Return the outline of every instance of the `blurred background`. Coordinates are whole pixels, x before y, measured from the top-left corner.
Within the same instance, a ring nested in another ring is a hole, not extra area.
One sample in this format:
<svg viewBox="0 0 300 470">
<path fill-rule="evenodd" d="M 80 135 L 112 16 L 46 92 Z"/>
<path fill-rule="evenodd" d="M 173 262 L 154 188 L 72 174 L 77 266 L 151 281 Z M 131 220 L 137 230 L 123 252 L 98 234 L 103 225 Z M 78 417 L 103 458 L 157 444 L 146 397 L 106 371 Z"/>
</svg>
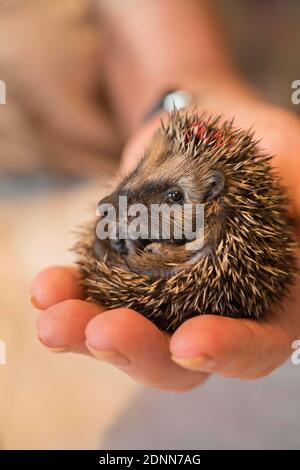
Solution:
<svg viewBox="0 0 300 470">
<path fill-rule="evenodd" d="M 198 430 L 201 420 L 210 421 L 221 413 L 232 424 L 232 413 L 238 415 L 230 389 L 224 384 L 220 393 L 214 379 L 201 389 L 182 395 L 145 390 L 111 367 L 86 358 L 69 355 L 57 357 L 40 346 L 35 335 L 35 313 L 29 303 L 29 284 L 39 270 L 49 265 L 72 263 L 74 256 L 69 250 L 74 242 L 72 230 L 95 214 L 93 209 L 115 174 L 124 138 L 110 103 L 105 78 L 105 40 L 110 16 L 116 13 L 125 19 L 130 12 L 130 1 L 106 0 L 0 0 L 0 78 L 7 84 L 7 105 L 0 105 L 0 337 L 7 345 L 7 365 L 0 367 L 0 449 L 34 449 L 123 448 L 213 448 L 215 435 L 208 430 L 205 440 L 199 441 Z M 241 72 L 256 85 L 269 100 L 300 113 L 300 108 L 291 104 L 291 82 L 300 78 L 299 53 L 300 49 L 299 28 L 300 3 L 296 0 L 213 0 L 219 14 L 226 39 Z M 282 446 L 298 445 L 297 422 L 272 421 L 272 407 L 266 406 L 262 412 L 265 425 L 257 434 L 256 441 L 252 441 L 247 434 L 241 434 L 241 447 L 261 446 L 261 435 L 270 448 L 276 440 L 276 428 L 285 425 L 291 430 L 286 442 L 281 438 Z M 249 406 L 245 398 L 253 396 L 254 385 L 236 383 L 235 395 L 244 398 L 239 405 L 243 410 Z M 267 400 L 270 383 L 263 380 L 255 387 Z M 230 446 L 230 425 L 220 438 L 225 448 Z M 213 405 L 211 410 L 201 408 L 201 402 L 210 399 Z M 159 413 L 165 425 L 154 432 Z M 199 400 L 199 410 L 188 406 L 193 400 Z M 295 374 L 295 395 L 300 382 Z M 252 417 L 250 411 L 248 418 L 250 435 Z M 174 431 L 178 422 L 182 423 L 180 432 Z M 190 437 L 184 432 L 190 426 Z"/>
</svg>

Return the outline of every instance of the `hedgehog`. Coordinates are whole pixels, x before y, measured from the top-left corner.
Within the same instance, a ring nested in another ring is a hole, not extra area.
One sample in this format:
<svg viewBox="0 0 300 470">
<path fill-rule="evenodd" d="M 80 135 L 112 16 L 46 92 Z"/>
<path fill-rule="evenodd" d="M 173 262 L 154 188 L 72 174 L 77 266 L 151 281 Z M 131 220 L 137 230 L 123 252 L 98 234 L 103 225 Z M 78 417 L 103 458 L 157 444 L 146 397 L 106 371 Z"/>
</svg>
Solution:
<svg viewBox="0 0 300 470">
<path fill-rule="evenodd" d="M 127 307 L 140 312 L 162 330 L 171 333 L 186 320 L 197 315 L 211 314 L 240 318 L 263 319 L 274 305 L 280 302 L 288 293 L 297 272 L 295 252 L 296 248 L 293 223 L 288 214 L 288 198 L 275 171 L 270 164 L 271 157 L 261 150 L 252 130 L 244 131 L 235 127 L 233 120 L 227 121 L 198 112 L 175 109 L 168 117 L 167 123 L 162 122 L 136 168 L 119 183 L 111 194 L 100 201 L 99 207 L 114 207 L 114 220 L 107 209 L 82 231 L 75 248 L 87 299 L 99 303 L 108 308 Z M 140 218 L 138 235 L 132 236 L 127 230 L 125 237 L 120 235 L 135 219 L 120 217 L 120 196 L 125 197 L 129 208 L 138 203 L 147 208 L 148 218 Z M 115 236 L 99 237 L 97 228 L 105 222 L 106 228 L 111 221 Z M 164 206 L 159 221 L 154 224 L 154 234 L 149 230 L 153 217 L 150 208 Z M 167 213 L 171 227 L 166 235 L 160 227 Z M 175 229 L 183 226 L 188 219 L 190 228 L 188 236 Z M 200 225 L 196 223 L 199 206 L 201 210 Z"/>
</svg>

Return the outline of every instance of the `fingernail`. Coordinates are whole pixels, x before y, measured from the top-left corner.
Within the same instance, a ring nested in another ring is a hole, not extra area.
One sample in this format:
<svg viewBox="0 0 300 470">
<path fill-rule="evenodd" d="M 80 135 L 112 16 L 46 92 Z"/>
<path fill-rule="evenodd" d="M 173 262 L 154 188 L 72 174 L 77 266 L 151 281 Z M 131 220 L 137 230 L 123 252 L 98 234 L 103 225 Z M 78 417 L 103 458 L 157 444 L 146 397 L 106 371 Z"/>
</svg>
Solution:
<svg viewBox="0 0 300 470">
<path fill-rule="evenodd" d="M 39 336 L 38 338 L 39 342 L 48 350 L 51 352 L 60 353 L 69 351 L 69 348 L 65 347 L 66 346 L 56 347 L 51 347 L 45 344 L 41 338 Z"/>
<path fill-rule="evenodd" d="M 34 295 L 32 295 L 30 301 L 33 307 L 40 310 L 41 308 L 41 306 L 39 305 L 37 300 Z"/>
<path fill-rule="evenodd" d="M 69 351 L 68 350 L 68 348 L 64 347 L 53 348 L 43 345 L 47 349 L 51 352 L 57 353 L 61 353 Z"/>
<path fill-rule="evenodd" d="M 102 360 L 102 361 L 110 363 L 116 366 L 124 366 L 128 365 L 130 361 L 129 360 L 126 356 L 121 353 L 117 351 L 112 350 L 108 351 L 102 351 L 96 350 L 87 344 L 87 346 L 91 353 L 98 359 Z"/>
<path fill-rule="evenodd" d="M 195 370 L 198 370 L 206 372 L 211 372 L 215 369 L 217 364 L 215 360 L 206 356 L 201 355 L 201 356 L 194 357 L 188 358 L 180 358 L 173 356 L 172 355 L 172 360 L 181 366 L 184 367 Z"/>
</svg>

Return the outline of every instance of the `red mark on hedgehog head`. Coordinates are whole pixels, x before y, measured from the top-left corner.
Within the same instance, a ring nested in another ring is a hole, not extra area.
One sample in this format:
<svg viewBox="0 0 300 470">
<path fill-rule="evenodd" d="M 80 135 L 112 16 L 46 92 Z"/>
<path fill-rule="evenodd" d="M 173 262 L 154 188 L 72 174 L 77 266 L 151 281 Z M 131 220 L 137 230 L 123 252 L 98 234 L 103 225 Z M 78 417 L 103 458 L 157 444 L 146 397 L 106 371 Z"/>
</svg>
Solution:
<svg viewBox="0 0 300 470">
<path fill-rule="evenodd" d="M 189 143 L 194 137 L 198 141 L 206 140 L 207 144 L 213 144 L 218 148 L 224 145 L 225 140 L 223 132 L 220 130 L 211 129 L 206 121 L 201 119 L 197 119 L 199 120 L 192 122 L 190 126 L 185 130 L 184 138 L 186 143 Z"/>
</svg>

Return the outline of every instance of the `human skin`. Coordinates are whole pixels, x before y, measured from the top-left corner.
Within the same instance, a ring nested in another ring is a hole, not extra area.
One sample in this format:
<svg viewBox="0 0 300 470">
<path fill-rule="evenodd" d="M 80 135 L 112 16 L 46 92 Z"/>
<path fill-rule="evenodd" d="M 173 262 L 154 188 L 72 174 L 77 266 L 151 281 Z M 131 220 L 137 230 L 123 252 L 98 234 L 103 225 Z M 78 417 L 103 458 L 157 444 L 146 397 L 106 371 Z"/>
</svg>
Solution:
<svg viewBox="0 0 300 470">
<path fill-rule="evenodd" d="M 34 305 L 42 311 L 38 320 L 38 333 L 40 341 L 46 346 L 54 351 L 83 353 L 111 363 L 142 384 L 169 390 L 185 390 L 203 382 L 209 373 L 217 373 L 225 376 L 249 379 L 254 379 L 266 375 L 282 364 L 290 355 L 292 342 L 300 336 L 300 285 L 299 280 L 284 301 L 282 307 L 270 312 L 264 321 L 227 318 L 209 315 L 198 316 L 184 322 L 169 339 L 152 324 L 152 323 L 137 312 L 123 308 L 107 311 L 96 305 L 83 301 L 84 294 L 79 285 L 79 274 L 75 267 L 52 267 L 41 272 L 34 281 L 32 287 L 32 297 Z M 243 120 L 243 106 L 247 108 L 246 120 L 251 119 L 256 122 L 257 135 L 266 135 L 261 144 L 269 153 L 278 155 L 274 160 L 274 164 L 283 176 L 283 181 L 288 188 L 292 199 L 291 212 L 300 221 L 300 209 L 297 182 L 300 168 L 297 160 L 300 150 L 300 124 L 296 118 L 285 111 L 254 101 L 244 103 L 235 118 L 238 123 Z M 154 122 L 145 127 L 128 145 L 124 153 L 124 166 L 134 165 L 132 155 L 141 155 L 141 150 L 158 124 Z M 235 105 L 231 102 L 235 109 L 239 110 L 240 99 Z M 276 136 L 280 128 L 280 139 Z"/>
<path fill-rule="evenodd" d="M 40 341 L 53 352 L 73 352 L 84 354 L 112 364 L 137 381 L 146 385 L 163 389 L 180 391 L 189 389 L 203 382 L 212 373 L 244 379 L 254 379 L 265 376 L 281 365 L 291 355 L 291 343 L 300 336 L 300 284 L 298 280 L 281 306 L 268 313 L 263 321 L 229 318 L 210 315 L 201 315 L 188 320 L 179 327 L 172 336 L 168 337 L 158 330 L 156 326 L 137 312 L 123 308 L 106 311 L 99 306 L 84 301 L 84 293 L 79 283 L 79 273 L 75 267 L 50 267 L 39 274 L 32 283 L 32 303 L 40 310 L 37 328 Z M 192 67 L 189 74 L 186 66 L 182 75 L 178 59 L 178 82 L 182 87 L 198 92 L 197 102 L 200 108 L 214 114 L 222 114 L 225 118 L 235 116 L 235 124 L 243 128 L 254 127 L 257 138 L 261 140 L 260 146 L 273 156 L 272 164 L 277 168 L 291 199 L 290 211 L 298 224 L 300 220 L 300 166 L 298 162 L 300 151 L 300 123 L 297 117 L 283 109 L 267 104 L 224 63 L 216 71 L 214 63 L 208 73 L 197 73 L 197 67 Z M 120 84 L 116 85 L 119 92 L 120 108 L 119 113 L 123 120 L 125 112 L 131 118 L 127 120 L 128 127 L 123 131 L 131 136 L 123 153 L 122 171 L 129 171 L 137 162 L 159 123 L 160 115 L 140 127 L 137 123 L 143 114 L 143 107 L 136 109 L 133 102 L 121 91 L 125 84 Z M 161 87 L 158 77 L 155 89 L 151 86 L 148 96 L 154 96 L 166 87 L 166 64 L 163 60 Z M 172 62 L 169 76 L 173 78 L 176 71 Z M 137 73 L 138 80 L 143 80 L 143 73 Z M 222 69 L 222 82 L 218 79 Z M 216 64 L 220 63 L 216 56 Z"/>
</svg>

